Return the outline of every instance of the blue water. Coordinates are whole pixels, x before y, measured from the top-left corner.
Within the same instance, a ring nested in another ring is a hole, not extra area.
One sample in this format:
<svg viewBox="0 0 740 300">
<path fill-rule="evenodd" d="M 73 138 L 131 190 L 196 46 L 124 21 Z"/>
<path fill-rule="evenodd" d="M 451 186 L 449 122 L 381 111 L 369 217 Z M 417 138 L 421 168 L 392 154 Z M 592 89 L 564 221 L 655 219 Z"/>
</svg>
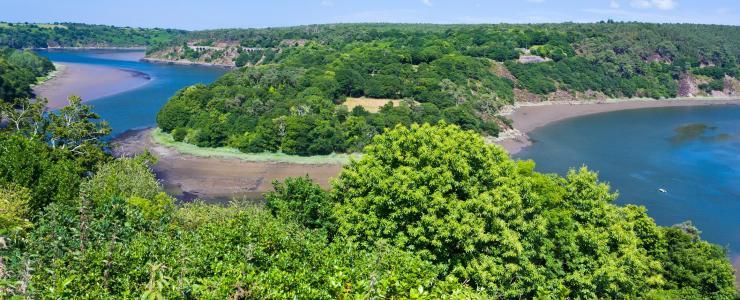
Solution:
<svg viewBox="0 0 740 300">
<path fill-rule="evenodd" d="M 171 65 L 146 63 L 138 61 L 142 51 L 100 50 L 55 50 L 53 51 L 38 51 L 38 53 L 56 62 L 63 62 L 87 64 L 132 70 L 145 73 L 151 77 L 150 82 L 138 88 L 114 95 L 93 100 L 86 103 L 94 106 L 94 111 L 101 115 L 102 119 L 108 121 L 112 128 L 112 137 L 129 130 L 145 128 L 156 125 L 156 114 L 166 101 L 180 89 L 197 83 L 211 83 L 227 71 L 225 69 L 212 67 Z"/>
<path fill-rule="evenodd" d="M 544 172 L 564 174 L 570 168 L 585 164 L 592 170 L 598 171 L 601 179 L 610 182 L 612 188 L 620 193 L 617 204 L 637 204 L 646 206 L 649 214 L 661 225 L 670 225 L 690 220 L 701 230 L 703 239 L 728 247 L 732 257 L 740 256 L 740 106 L 706 106 L 644 109 L 613 112 L 580 117 L 557 122 L 531 132 L 530 136 L 535 142 L 532 146 L 517 154 L 517 158 L 532 159 L 537 163 L 537 169 Z M 666 189 L 667 193 L 659 192 L 659 188 Z"/>
</svg>

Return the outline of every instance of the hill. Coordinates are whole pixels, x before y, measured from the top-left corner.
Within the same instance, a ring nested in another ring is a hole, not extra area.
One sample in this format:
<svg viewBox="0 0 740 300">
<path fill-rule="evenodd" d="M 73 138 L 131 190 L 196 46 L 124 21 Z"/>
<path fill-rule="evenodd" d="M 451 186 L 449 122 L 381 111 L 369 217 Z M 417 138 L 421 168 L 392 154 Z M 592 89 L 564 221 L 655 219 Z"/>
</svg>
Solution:
<svg viewBox="0 0 740 300">
<path fill-rule="evenodd" d="M 740 26 L 625 23 L 507 25 L 337 24 L 280 28 L 219 30 L 190 32 L 169 45 L 152 47 L 149 52 L 152 57 L 164 59 L 227 63 L 245 67 L 228 74 L 210 86 L 192 86 L 175 95 L 159 114 L 158 122 L 164 131 L 175 133 L 176 138 L 201 146 L 215 147 L 227 145 L 249 152 L 276 151 L 303 155 L 358 151 L 376 134 L 399 123 L 405 124 L 444 121 L 494 136 L 510 122 L 496 116 L 501 107 L 523 101 L 648 97 L 669 98 L 678 96 L 733 95 L 737 93 L 740 55 Z M 349 111 L 342 105 L 349 96 L 393 100 L 401 105 L 389 105 L 372 114 L 358 106 Z"/>
<path fill-rule="evenodd" d="M 144 47 L 164 43 L 169 43 L 177 37 L 186 34 L 186 31 L 172 29 L 119 27 L 103 25 L 94 25 L 75 23 L 36 24 L 31 23 L 0 23 L 0 47 L 21 48 L 79 47 L 103 48 L 108 47 Z"/>
</svg>

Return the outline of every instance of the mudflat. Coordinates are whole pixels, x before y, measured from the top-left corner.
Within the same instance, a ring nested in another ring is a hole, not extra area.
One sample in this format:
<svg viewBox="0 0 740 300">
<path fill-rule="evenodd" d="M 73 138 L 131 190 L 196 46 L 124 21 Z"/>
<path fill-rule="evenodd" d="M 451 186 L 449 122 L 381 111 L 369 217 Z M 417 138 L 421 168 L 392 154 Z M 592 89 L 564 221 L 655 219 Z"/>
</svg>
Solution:
<svg viewBox="0 0 740 300">
<path fill-rule="evenodd" d="M 189 200 L 194 198 L 227 200 L 236 197 L 259 198 L 262 193 L 273 190 L 272 182 L 290 177 L 308 176 L 324 188 L 329 188 L 331 180 L 339 175 L 342 165 L 338 164 L 299 164 L 268 162 L 256 162 L 227 158 L 197 157 L 180 153 L 175 149 L 154 143 L 151 138 L 151 129 L 126 132 L 112 142 L 113 154 L 119 157 L 139 154 L 147 150 L 158 159 L 157 163 L 153 166 L 153 170 L 167 191 L 185 200 Z"/>
<path fill-rule="evenodd" d="M 580 116 L 614 111 L 634 109 L 664 107 L 691 106 L 718 105 L 740 105 L 740 96 L 725 98 L 685 98 L 661 100 L 623 100 L 599 103 L 589 102 L 546 102 L 526 104 L 518 104 L 508 116 L 513 120 L 514 133 L 510 133 L 496 142 L 513 154 L 517 153 L 532 143 L 526 134 L 533 130 L 557 121 Z"/>
<path fill-rule="evenodd" d="M 67 98 L 72 95 L 76 95 L 82 97 L 83 101 L 89 101 L 120 93 L 143 86 L 149 82 L 151 78 L 146 74 L 136 71 L 84 64 L 72 63 L 63 63 L 64 67 L 55 77 L 33 88 L 37 98 L 46 98 L 50 101 L 48 105 L 50 109 L 56 109 L 64 106 L 68 103 Z"/>
</svg>

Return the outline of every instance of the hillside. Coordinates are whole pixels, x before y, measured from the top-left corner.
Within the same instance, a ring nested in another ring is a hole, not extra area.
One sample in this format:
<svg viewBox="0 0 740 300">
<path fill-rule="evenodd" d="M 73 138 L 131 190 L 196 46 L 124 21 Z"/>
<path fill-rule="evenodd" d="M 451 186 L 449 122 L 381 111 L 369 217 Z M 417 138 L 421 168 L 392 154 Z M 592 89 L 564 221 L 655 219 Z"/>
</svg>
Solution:
<svg viewBox="0 0 740 300">
<path fill-rule="evenodd" d="M 0 104 L 7 103 L 11 103 L 17 99 L 31 97 L 33 93 L 30 85 L 36 84 L 40 78 L 45 76 L 55 69 L 54 65 L 48 59 L 41 57 L 30 51 L 24 51 L 6 48 L 4 49 L 0 48 Z"/>
<path fill-rule="evenodd" d="M 0 47 L 21 48 L 82 47 L 100 48 L 109 47 L 145 47 L 160 44 L 171 43 L 176 37 L 184 35 L 187 31 L 170 29 L 119 27 L 103 25 L 94 25 L 75 23 L 36 24 L 31 23 L 0 23 Z"/>
<path fill-rule="evenodd" d="M 230 73 L 210 86 L 193 86 L 175 95 L 159 114 L 159 126 L 180 139 L 197 145 L 214 147 L 228 145 L 246 152 L 279 151 L 301 155 L 356 151 L 382 130 L 400 123 L 405 125 L 442 120 L 494 136 L 509 122 L 495 116 L 501 107 L 518 101 L 569 100 L 645 97 L 668 98 L 679 96 L 727 96 L 737 94 L 740 53 L 740 27 L 733 26 L 626 23 L 566 24 L 528 25 L 452 25 L 352 24 L 322 25 L 267 29 L 221 30 L 191 32 L 170 46 L 153 46 L 149 54 L 165 59 L 228 64 L 247 67 Z M 372 114 L 357 106 L 350 111 L 342 105 L 349 96 L 393 100 L 401 105 L 389 105 Z"/>
</svg>

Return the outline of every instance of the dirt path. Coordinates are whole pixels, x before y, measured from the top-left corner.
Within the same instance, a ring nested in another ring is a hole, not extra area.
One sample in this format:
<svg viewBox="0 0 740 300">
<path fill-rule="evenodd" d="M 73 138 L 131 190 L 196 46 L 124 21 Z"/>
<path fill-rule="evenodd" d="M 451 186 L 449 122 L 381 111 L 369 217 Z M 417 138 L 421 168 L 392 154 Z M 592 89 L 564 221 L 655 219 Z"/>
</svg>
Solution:
<svg viewBox="0 0 740 300">
<path fill-rule="evenodd" d="M 230 199 L 234 197 L 243 197 L 258 199 L 264 192 L 272 190 L 272 181 L 277 180 L 283 180 L 288 177 L 308 176 L 325 188 L 329 188 L 331 179 L 337 177 L 341 170 L 341 165 L 335 164 L 314 165 L 262 162 L 252 162 L 235 159 L 198 157 L 182 154 L 171 148 L 154 144 L 150 135 L 151 129 L 143 130 L 124 133 L 111 143 L 115 156 L 129 156 L 139 154 L 147 149 L 158 158 L 158 162 L 153 168 L 155 172 L 167 191 L 183 200 L 190 200 L 196 198 L 221 201 Z"/>
</svg>

